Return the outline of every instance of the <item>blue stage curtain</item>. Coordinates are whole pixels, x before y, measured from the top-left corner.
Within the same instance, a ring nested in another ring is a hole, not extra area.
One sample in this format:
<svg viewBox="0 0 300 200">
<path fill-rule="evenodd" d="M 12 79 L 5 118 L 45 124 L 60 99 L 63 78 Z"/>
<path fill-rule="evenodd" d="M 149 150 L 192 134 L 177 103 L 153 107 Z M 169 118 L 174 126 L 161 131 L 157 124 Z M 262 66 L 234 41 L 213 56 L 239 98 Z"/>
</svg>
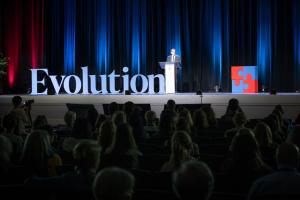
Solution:
<svg viewBox="0 0 300 200">
<path fill-rule="evenodd" d="M 131 74 L 163 73 L 159 66 L 158 62 L 166 60 L 171 48 L 175 48 L 182 59 L 182 69 L 179 73 L 179 80 L 182 86 L 181 91 L 196 91 L 200 89 L 204 91 L 212 91 L 215 85 L 221 86 L 224 91 L 231 92 L 230 69 L 231 65 L 257 65 L 259 69 L 259 84 L 269 88 L 274 88 L 280 91 L 294 91 L 299 88 L 300 78 L 300 29 L 299 4 L 298 0 L 63 0 L 45 0 L 45 26 L 44 67 L 50 68 L 51 73 L 78 73 L 81 66 L 89 66 L 89 71 L 95 73 L 110 73 L 113 69 L 119 74 L 123 66 L 129 66 Z M 0 8 L 0 51 L 7 57 L 8 53 L 4 47 L 8 36 L 5 24 L 11 20 L 4 13 L 4 9 L 18 0 L 5 0 Z M 26 44 L 22 43 L 19 59 L 20 66 L 26 65 L 29 59 Z M 20 26 L 22 32 L 26 32 L 26 19 Z M 22 36 L 21 41 L 26 41 L 26 35 Z M 28 4 L 32 1 L 22 1 L 24 5 Z M 21 72 L 19 77 L 24 77 L 25 72 Z M 29 7 L 23 5 L 22 12 Z"/>
</svg>

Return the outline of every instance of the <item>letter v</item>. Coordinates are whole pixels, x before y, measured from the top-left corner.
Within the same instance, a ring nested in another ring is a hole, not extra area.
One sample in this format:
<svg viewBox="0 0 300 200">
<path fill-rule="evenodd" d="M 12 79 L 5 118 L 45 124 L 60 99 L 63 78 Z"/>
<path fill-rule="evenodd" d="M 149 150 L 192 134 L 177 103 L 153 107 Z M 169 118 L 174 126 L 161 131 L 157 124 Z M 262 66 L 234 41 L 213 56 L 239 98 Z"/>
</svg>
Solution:
<svg viewBox="0 0 300 200">
<path fill-rule="evenodd" d="M 65 75 L 62 75 L 61 77 L 61 81 L 59 84 L 56 78 L 56 75 L 52 75 L 50 76 L 49 76 L 53 85 L 55 90 L 55 94 L 59 94 L 59 92 L 60 90 L 65 77 Z"/>
</svg>

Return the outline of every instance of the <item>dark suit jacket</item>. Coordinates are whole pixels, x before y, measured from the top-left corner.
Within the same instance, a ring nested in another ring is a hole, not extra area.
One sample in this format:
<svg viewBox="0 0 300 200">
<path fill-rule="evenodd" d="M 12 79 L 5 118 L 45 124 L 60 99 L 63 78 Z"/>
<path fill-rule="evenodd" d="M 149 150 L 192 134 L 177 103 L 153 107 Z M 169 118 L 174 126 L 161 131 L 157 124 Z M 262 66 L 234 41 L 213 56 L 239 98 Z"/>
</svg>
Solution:
<svg viewBox="0 0 300 200">
<path fill-rule="evenodd" d="M 175 62 L 179 62 L 180 64 L 181 60 L 181 57 L 177 55 L 175 55 Z M 173 55 L 169 55 L 167 58 L 167 62 L 171 62 L 171 56 Z"/>
</svg>

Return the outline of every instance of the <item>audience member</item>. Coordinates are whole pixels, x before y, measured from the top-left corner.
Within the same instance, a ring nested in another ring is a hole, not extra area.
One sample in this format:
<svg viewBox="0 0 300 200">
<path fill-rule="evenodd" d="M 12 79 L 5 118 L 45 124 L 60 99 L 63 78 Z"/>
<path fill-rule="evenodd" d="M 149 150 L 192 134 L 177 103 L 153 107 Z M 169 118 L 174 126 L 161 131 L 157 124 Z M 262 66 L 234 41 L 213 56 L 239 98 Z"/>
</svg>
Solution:
<svg viewBox="0 0 300 200">
<path fill-rule="evenodd" d="M 176 104 L 174 100 L 172 99 L 170 99 L 167 101 L 166 108 L 164 109 L 176 112 Z"/>
<path fill-rule="evenodd" d="M 198 110 L 194 111 L 193 117 L 194 125 L 193 130 L 194 128 L 194 132 L 197 136 L 201 136 L 201 132 L 206 129 L 210 128 L 208 127 L 210 126 L 205 113 L 202 109 L 196 109 Z"/>
<path fill-rule="evenodd" d="M 174 171 L 172 180 L 173 184 L 173 189 L 178 199 L 183 200 L 193 200 L 191 199 L 208 200 L 213 192 L 214 186 L 214 178 L 212 173 L 210 169 L 204 162 L 198 161 L 187 161 L 182 164 L 176 171 Z"/>
<path fill-rule="evenodd" d="M 252 186 L 250 191 L 248 195 L 248 200 L 261 199 L 289 199 L 291 198 L 296 199 L 300 199 L 300 192 L 299 188 L 300 182 L 300 175 L 298 171 L 297 173 L 297 169 L 299 162 L 299 151 L 298 147 L 293 144 L 284 143 L 279 146 L 276 157 L 277 157 L 278 169 L 277 171 L 269 175 L 263 177 L 257 180 Z"/>
<path fill-rule="evenodd" d="M 115 126 L 118 126 L 122 124 L 127 123 L 127 119 L 126 115 L 124 111 L 118 111 L 114 112 L 114 113 L 112 117 L 113 122 L 117 125 Z"/>
<path fill-rule="evenodd" d="M 73 155 L 75 163 L 74 171 L 67 172 L 60 176 L 52 177 L 48 178 L 32 177 L 26 181 L 26 184 L 31 186 L 43 188 L 49 188 L 55 192 L 59 195 L 64 195 L 66 199 L 92 199 L 92 184 L 94 180 L 100 161 L 100 154 L 101 148 L 96 141 L 82 141 L 75 146 L 73 150 Z M 63 199 L 62 196 L 60 196 L 60 199 Z"/>
<path fill-rule="evenodd" d="M 202 110 L 205 112 L 210 129 L 211 128 L 218 128 L 217 120 L 215 114 L 215 113 L 212 107 L 210 106 L 204 106 L 203 105 Z"/>
<path fill-rule="evenodd" d="M 294 144 L 299 148 L 300 148 L 300 124 L 295 126 L 293 131 L 288 137 L 286 141 L 289 143 L 293 143 Z"/>
<path fill-rule="evenodd" d="M 108 106 L 108 114 L 111 118 L 115 112 L 118 111 L 119 111 L 119 104 L 115 102 L 111 102 Z"/>
<path fill-rule="evenodd" d="M 31 105 L 26 104 L 22 104 L 22 100 L 23 101 L 21 96 L 14 96 L 12 99 L 13 108 L 10 113 L 11 114 L 15 116 L 17 120 L 16 133 L 21 134 L 26 134 L 27 132 L 27 128 L 25 127 L 31 127 L 31 117 L 30 113 Z"/>
<path fill-rule="evenodd" d="M 76 113 L 72 111 L 67 111 L 64 116 L 64 120 L 66 127 L 66 129 L 71 131 L 73 127 L 76 120 Z"/>
<path fill-rule="evenodd" d="M 45 131 L 37 130 L 27 136 L 24 144 L 23 155 L 22 153 L 21 163 L 33 174 L 41 176 L 55 176 L 56 174 L 56 167 L 62 165 L 62 161 L 59 155 L 55 153 L 51 147 L 50 142 L 48 135 Z"/>
<path fill-rule="evenodd" d="M 175 130 L 176 132 L 176 127 L 177 119 L 178 117 L 176 112 L 172 110 L 163 110 L 161 113 L 160 117 L 159 130 L 159 136 L 162 137 L 171 137 L 174 132 Z"/>
<path fill-rule="evenodd" d="M 269 165 L 274 166 L 275 162 L 275 155 L 277 147 L 277 144 L 273 142 L 271 130 L 267 124 L 263 122 L 260 122 L 256 124 L 254 131 L 255 137 L 258 143 L 259 147 L 262 157 Z"/>
<path fill-rule="evenodd" d="M 12 153 L 11 158 L 14 163 L 17 163 L 19 160 L 21 156 L 23 148 L 24 142 L 23 138 L 19 135 L 16 135 L 15 133 L 15 129 L 17 125 L 17 118 L 15 115 L 11 114 L 8 114 L 4 116 L 3 120 L 3 124 L 4 130 L 3 135 L 7 137 L 10 141 L 12 145 Z"/>
<path fill-rule="evenodd" d="M 48 121 L 45 115 L 38 115 L 34 121 L 33 124 L 33 128 L 34 130 L 38 130 L 41 129 L 47 125 L 48 125 Z"/>
<path fill-rule="evenodd" d="M 158 124 L 158 120 L 156 116 L 156 113 L 154 111 L 148 110 L 150 111 L 145 112 L 145 121 L 144 132 L 144 136 L 145 138 L 149 138 L 157 134 L 159 130 Z"/>
<path fill-rule="evenodd" d="M 176 131 L 173 135 L 171 141 L 171 154 L 169 159 L 170 160 L 163 164 L 161 171 L 165 172 L 172 171 L 180 167 L 183 162 L 196 159 L 191 155 L 199 155 L 199 150 L 193 148 L 193 145 L 191 137 L 184 131 Z"/>
<path fill-rule="evenodd" d="M 115 144 L 112 144 L 112 150 L 103 154 L 102 160 L 101 164 L 100 169 L 104 168 L 108 166 L 118 166 L 123 168 L 132 169 L 138 168 L 139 164 L 139 156 L 141 156 L 142 155 L 137 146 L 135 139 L 133 135 L 132 128 L 128 123 L 118 125 L 116 135 Z"/>
<path fill-rule="evenodd" d="M 224 134 L 225 137 L 228 138 L 229 144 L 232 140 L 232 139 L 237 133 L 240 129 L 245 128 L 245 124 L 247 123 L 247 119 L 244 113 L 242 112 L 238 112 L 234 114 L 233 118 L 234 128 L 226 130 Z"/>
<path fill-rule="evenodd" d="M 232 159 L 228 169 L 230 173 L 239 174 L 239 173 L 243 174 L 246 173 L 250 174 L 251 173 L 259 175 L 262 175 L 270 172 L 271 171 L 270 167 L 265 164 L 262 159 L 261 156 L 258 145 L 253 132 L 249 129 L 245 128 L 243 128 L 238 131 L 236 135 L 233 139 L 231 144 L 230 149 L 232 153 Z"/>
<path fill-rule="evenodd" d="M 75 145 L 82 141 L 86 140 L 90 140 L 92 137 L 92 128 L 88 119 L 84 118 L 77 118 L 74 124 L 70 137 L 66 137 L 63 142 L 62 147 L 63 151 L 70 152 L 72 152 Z"/>
<path fill-rule="evenodd" d="M 111 168 L 107 168 L 100 171 L 97 175 L 95 179 L 93 184 L 93 188 L 94 198 L 97 200 L 131 200 L 134 192 L 135 179 L 133 175 L 128 171 L 117 167 L 113 167 Z"/>
<path fill-rule="evenodd" d="M 112 120 L 108 119 L 104 121 L 100 127 L 98 135 L 98 141 L 102 149 L 102 153 L 106 154 L 110 154 L 114 148 L 114 146 L 116 142 L 116 130 L 117 130 L 116 126 Z"/>
</svg>

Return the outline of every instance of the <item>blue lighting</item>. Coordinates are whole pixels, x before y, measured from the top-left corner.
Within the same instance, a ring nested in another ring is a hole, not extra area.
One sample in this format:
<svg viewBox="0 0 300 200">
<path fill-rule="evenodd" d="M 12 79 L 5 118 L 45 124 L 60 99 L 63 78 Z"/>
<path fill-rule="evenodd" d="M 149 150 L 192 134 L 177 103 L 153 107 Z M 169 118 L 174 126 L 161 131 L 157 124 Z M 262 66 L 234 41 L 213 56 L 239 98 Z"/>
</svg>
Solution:
<svg viewBox="0 0 300 200">
<path fill-rule="evenodd" d="M 222 81 L 222 76 L 223 64 L 226 64 L 226 68 L 229 68 L 229 42 L 229 20 L 227 16 L 229 13 L 229 9 L 228 4 L 230 3 L 226 0 L 224 1 L 218 0 L 206 0 L 205 2 L 204 26 L 205 31 L 204 34 L 204 40 L 205 46 L 208 50 L 209 62 L 208 62 L 212 67 L 211 71 L 215 76 L 209 79 L 210 81 L 209 86 L 211 87 L 215 85 L 221 85 Z"/>
<path fill-rule="evenodd" d="M 173 0 L 175 1 L 170 1 L 164 9 L 166 20 L 165 25 L 166 23 L 166 34 L 165 38 L 166 42 L 166 51 L 168 56 L 170 53 L 170 49 L 175 48 L 176 50 L 176 54 L 180 56 L 181 56 L 181 30 L 180 25 L 181 27 L 180 20 L 180 4 L 179 0 Z M 178 70 L 178 81 L 181 82 L 182 78 L 182 70 Z"/>
<path fill-rule="evenodd" d="M 75 41 L 76 21 L 76 1 L 72 0 L 65 0 L 64 3 L 64 54 L 64 70 L 65 74 L 74 74 L 75 72 Z"/>
<path fill-rule="evenodd" d="M 270 0 L 265 0 L 261 1 L 258 1 L 257 9 L 257 63 L 259 75 L 259 80 L 260 84 L 267 85 L 270 87 L 272 70 L 272 40 L 271 33 L 272 35 L 271 24 L 271 4 Z"/>
<path fill-rule="evenodd" d="M 293 25 L 294 47 L 294 55 L 295 71 L 295 75 L 294 79 L 295 81 L 295 85 L 299 87 L 300 81 L 300 5 L 299 1 L 295 0 L 294 0 L 293 15 Z M 298 89 L 300 88 L 296 88 L 294 89 Z"/>
<path fill-rule="evenodd" d="M 97 72 L 102 73 L 108 73 L 109 65 L 110 54 L 108 50 L 109 44 L 110 46 L 109 39 L 109 27 L 108 6 L 108 1 L 110 0 L 100 0 L 102 1 L 95 0 L 95 60 L 96 68 Z"/>
</svg>

